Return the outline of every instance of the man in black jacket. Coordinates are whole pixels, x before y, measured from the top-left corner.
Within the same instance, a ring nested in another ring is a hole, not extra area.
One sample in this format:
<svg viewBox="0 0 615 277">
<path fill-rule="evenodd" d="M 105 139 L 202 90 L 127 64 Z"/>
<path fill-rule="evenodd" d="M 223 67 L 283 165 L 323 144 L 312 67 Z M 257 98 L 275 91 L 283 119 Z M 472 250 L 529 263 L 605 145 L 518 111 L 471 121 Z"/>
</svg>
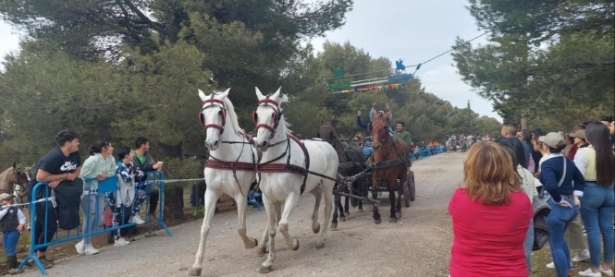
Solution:
<svg viewBox="0 0 615 277">
<path fill-rule="evenodd" d="M 163 164 L 161 161 L 155 162 L 151 155 L 149 153 L 150 145 L 149 140 L 145 137 L 141 136 L 136 138 L 135 143 L 135 150 L 134 163 L 137 168 L 145 173 L 158 170 L 162 170 Z M 159 199 L 159 192 L 160 190 L 158 184 L 152 183 L 149 187 L 150 202 L 149 209 L 149 215 L 151 219 L 156 219 L 155 213 Z M 141 180 L 137 180 L 140 182 L 145 182 L 147 178 L 147 174 L 145 174 Z"/>
<path fill-rule="evenodd" d="M 525 151 L 522 142 L 516 137 L 517 133 L 517 129 L 516 124 L 512 123 L 507 123 L 503 125 L 501 132 L 502 137 L 507 140 L 510 140 L 510 143 L 514 146 L 514 150 L 517 155 L 517 159 L 519 160 L 519 163 L 522 167 L 527 169 L 528 165 L 527 166 L 528 160 L 525 156 Z"/>
</svg>

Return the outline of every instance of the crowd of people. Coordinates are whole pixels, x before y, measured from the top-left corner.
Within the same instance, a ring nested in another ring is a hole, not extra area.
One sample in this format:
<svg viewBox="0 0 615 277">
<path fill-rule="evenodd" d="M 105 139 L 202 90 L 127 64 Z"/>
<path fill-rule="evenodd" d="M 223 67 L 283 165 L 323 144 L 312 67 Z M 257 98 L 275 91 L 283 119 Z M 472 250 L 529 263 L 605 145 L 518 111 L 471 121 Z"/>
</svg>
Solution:
<svg viewBox="0 0 615 277">
<path fill-rule="evenodd" d="M 534 231 L 538 230 L 534 223 L 544 222 L 548 231 L 548 241 L 553 262 L 545 266 L 553 269 L 556 277 L 576 276 L 571 263 L 589 259 L 590 267 L 578 272 L 578 276 L 613 276 L 613 263 L 615 247 L 614 226 L 615 192 L 614 188 L 615 174 L 615 124 L 612 117 L 606 117 L 599 121 L 583 122 L 568 132 L 552 132 L 545 134 L 539 129 L 518 131 L 514 124 L 505 124 L 502 129 L 501 136 L 493 141 L 479 141 L 469 150 L 467 159 L 464 164 L 464 181 L 455 192 L 449 204 L 449 213 L 452 217 L 454 238 L 449 273 L 453 277 L 490 276 L 532 276 L 531 252 L 539 248 Z M 545 204 L 549 210 L 548 215 L 536 213 L 535 207 Z M 572 259 L 570 253 L 577 253 Z"/>
<path fill-rule="evenodd" d="M 57 145 L 39 159 L 33 171 L 33 177 L 28 187 L 31 202 L 46 198 L 50 201 L 39 201 L 37 205 L 33 239 L 38 245 L 50 242 L 59 229 L 71 230 L 80 225 L 80 211 L 85 219 L 82 225 L 83 239 L 75 245 L 76 253 L 83 255 L 93 255 L 100 252 L 92 244 L 90 233 L 98 231 L 105 209 L 110 209 L 113 215 L 112 226 L 120 226 L 130 222 L 141 224 L 146 222 L 140 217 L 141 207 L 149 194 L 149 203 L 148 216 L 154 220 L 159 198 L 159 186 L 152 182 L 147 182 L 147 172 L 163 169 L 163 162 L 155 161 L 149 153 L 150 147 L 149 139 L 142 137 L 136 137 L 134 150 L 124 146 L 119 149 L 117 159 L 114 158 L 114 147 L 109 141 L 97 141 L 89 147 L 89 155 L 82 164 L 79 152 L 80 141 L 77 133 L 71 130 L 62 130 L 55 137 Z M 15 251 L 20 232 L 23 231 L 26 219 L 17 207 L 11 205 L 11 195 L 4 193 L 0 195 L 0 226 L 3 232 L 5 249 L 11 274 L 20 273 Z M 98 193 L 99 183 L 113 175 L 118 175 L 118 190 L 107 193 Z M 127 246 L 132 239 L 128 237 L 129 226 L 112 233 L 115 246 Z M 51 267 L 54 263 L 46 255 L 47 246 L 36 250 L 36 255 L 45 268 Z M 46 185 L 37 190 L 36 196 L 32 194 L 34 186 L 43 181 Z"/>
</svg>

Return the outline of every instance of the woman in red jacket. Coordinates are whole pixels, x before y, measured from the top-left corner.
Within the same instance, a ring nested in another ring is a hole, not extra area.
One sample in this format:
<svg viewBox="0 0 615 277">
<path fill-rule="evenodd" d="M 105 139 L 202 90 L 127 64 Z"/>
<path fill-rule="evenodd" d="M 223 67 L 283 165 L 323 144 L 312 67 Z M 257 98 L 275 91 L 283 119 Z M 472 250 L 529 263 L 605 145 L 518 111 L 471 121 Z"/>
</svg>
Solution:
<svg viewBox="0 0 615 277">
<path fill-rule="evenodd" d="M 454 194 L 449 204 L 449 213 L 452 217 L 454 238 L 451 252 L 450 277 L 514 276 L 527 277 L 528 273 L 524 249 L 524 243 L 533 213 L 532 205 L 528 197 L 522 190 L 520 184 L 520 178 L 514 169 L 510 155 L 501 147 L 494 142 L 482 141 L 477 143 L 469 150 L 467 159 L 464 164 L 464 181 Z"/>
</svg>

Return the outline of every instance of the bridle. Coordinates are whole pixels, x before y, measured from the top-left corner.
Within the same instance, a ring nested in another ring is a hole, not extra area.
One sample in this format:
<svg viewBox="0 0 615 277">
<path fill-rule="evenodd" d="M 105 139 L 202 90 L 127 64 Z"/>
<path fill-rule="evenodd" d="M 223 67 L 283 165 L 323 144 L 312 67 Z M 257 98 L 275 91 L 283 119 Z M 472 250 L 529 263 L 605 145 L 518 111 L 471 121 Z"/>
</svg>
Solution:
<svg viewBox="0 0 615 277">
<path fill-rule="evenodd" d="M 374 151 L 375 151 L 379 150 L 381 146 L 386 145 L 384 146 L 389 146 L 393 144 L 394 142 L 393 140 L 389 139 L 389 143 L 385 144 L 386 139 L 387 141 L 387 137 L 390 137 L 387 124 L 384 124 L 384 126 L 380 131 L 376 137 L 377 137 L 380 142 L 379 146 L 374 147 L 373 144 L 373 135 L 372 138 L 372 147 Z M 369 127 L 370 133 L 372 130 L 372 124 L 374 122 L 369 123 Z"/>
<path fill-rule="evenodd" d="M 264 128 L 270 131 L 269 139 L 271 139 L 275 136 L 277 128 L 281 119 L 282 113 L 279 103 L 273 100 L 269 99 L 269 95 L 263 99 L 259 101 L 256 109 L 254 110 L 252 115 L 253 123 L 256 124 L 255 133 L 257 132 L 259 128 Z M 261 107 L 270 107 L 275 110 L 272 115 L 274 122 L 273 126 L 267 125 L 269 124 L 263 123 L 257 124 L 258 118 L 256 111 Z"/>
<path fill-rule="evenodd" d="M 221 136 L 224 132 L 224 130 L 226 123 L 226 108 L 224 103 L 222 100 L 214 99 L 214 94 L 212 94 L 210 99 L 208 99 L 202 102 L 204 106 L 198 115 L 199 121 L 205 131 L 208 128 L 214 128 L 219 130 Z M 216 124 L 205 124 L 205 120 L 204 118 L 203 111 L 210 108 L 214 108 L 216 107 L 220 108 L 220 114 L 222 118 L 222 125 Z"/>
</svg>

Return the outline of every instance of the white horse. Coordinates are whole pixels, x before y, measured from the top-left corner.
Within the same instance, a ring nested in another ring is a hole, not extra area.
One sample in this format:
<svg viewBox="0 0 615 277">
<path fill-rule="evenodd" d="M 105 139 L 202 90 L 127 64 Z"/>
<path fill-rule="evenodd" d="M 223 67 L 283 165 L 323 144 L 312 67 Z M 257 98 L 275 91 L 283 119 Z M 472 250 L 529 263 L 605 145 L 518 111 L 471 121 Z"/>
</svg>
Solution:
<svg viewBox="0 0 615 277">
<path fill-rule="evenodd" d="M 223 92 L 217 92 L 207 96 L 199 89 L 199 96 L 203 103 L 199 116 L 199 120 L 206 132 L 205 144 L 210 150 L 210 156 L 204 171 L 204 175 L 207 186 L 204 197 L 205 213 L 200 235 L 201 235 L 195 262 L 190 271 L 190 276 L 201 276 L 204 251 L 207 237 L 217 201 L 223 193 L 232 197 L 236 203 L 238 214 L 239 226 L 238 233 L 247 249 L 258 245 L 258 240 L 246 236 L 246 217 L 247 197 L 251 184 L 255 183 L 256 175 L 255 171 L 257 159 L 257 154 L 250 140 L 239 126 L 233 103 L 227 98 L 230 88 Z"/>
<path fill-rule="evenodd" d="M 256 94 L 259 100 L 257 108 L 253 114 L 253 119 L 256 125 L 257 135 L 254 139 L 257 149 L 263 153 L 257 167 L 261 175 L 259 180 L 262 197 L 268 220 L 268 237 L 264 236 L 258 248 L 263 250 L 267 241 L 269 252 L 267 259 L 260 268 L 260 273 L 269 273 L 272 269 L 272 264 L 275 258 L 275 248 L 276 222 L 289 248 L 296 251 L 299 247 L 299 240 L 289 235 L 289 217 L 304 191 L 314 195 L 316 200 L 312 216 L 312 231 L 317 234 L 320 230 L 320 225 L 318 221 L 318 211 L 323 192 L 325 200 L 325 214 L 324 227 L 316 244 L 316 249 L 324 247 L 332 210 L 333 189 L 336 182 L 339 160 L 335 149 L 327 141 L 313 140 L 300 141 L 290 135 L 290 131 L 282 113 L 281 103 L 282 97 L 279 88 L 272 96 L 264 96 L 257 87 Z M 279 215 L 283 203 L 283 211 Z"/>
</svg>

